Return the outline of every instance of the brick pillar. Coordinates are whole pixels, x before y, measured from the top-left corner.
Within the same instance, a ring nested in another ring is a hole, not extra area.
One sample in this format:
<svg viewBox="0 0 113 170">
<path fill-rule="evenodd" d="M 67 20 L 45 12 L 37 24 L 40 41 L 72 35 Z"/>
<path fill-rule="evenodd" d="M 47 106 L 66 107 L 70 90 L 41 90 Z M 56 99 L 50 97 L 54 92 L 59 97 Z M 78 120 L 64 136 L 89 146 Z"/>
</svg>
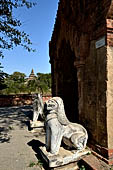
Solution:
<svg viewBox="0 0 113 170">
<path fill-rule="evenodd" d="M 113 20 L 111 19 L 107 19 L 107 92 L 106 96 L 107 102 L 107 129 L 108 145 L 108 154 L 109 164 L 113 164 Z"/>
<path fill-rule="evenodd" d="M 98 106 L 97 113 L 97 128 L 98 144 L 95 145 L 93 149 L 98 153 L 103 156 L 103 158 L 108 164 L 113 165 L 113 20 L 111 19 L 107 19 L 106 22 L 107 29 L 106 42 L 106 46 L 102 48 L 97 50 L 97 54 L 98 72 L 98 85 L 97 89 L 98 97 L 97 102 Z M 104 68 L 103 66 L 104 64 Z M 103 90 L 103 94 L 102 92 Z"/>
<path fill-rule="evenodd" d="M 74 62 L 74 66 L 77 68 L 77 72 L 78 86 L 78 99 L 79 99 L 78 103 L 79 117 L 79 121 L 81 121 L 81 118 L 85 115 L 83 114 L 84 104 L 83 89 L 84 85 L 83 86 L 84 78 L 84 64 L 86 64 L 82 61 L 76 62 L 78 61 Z"/>
</svg>

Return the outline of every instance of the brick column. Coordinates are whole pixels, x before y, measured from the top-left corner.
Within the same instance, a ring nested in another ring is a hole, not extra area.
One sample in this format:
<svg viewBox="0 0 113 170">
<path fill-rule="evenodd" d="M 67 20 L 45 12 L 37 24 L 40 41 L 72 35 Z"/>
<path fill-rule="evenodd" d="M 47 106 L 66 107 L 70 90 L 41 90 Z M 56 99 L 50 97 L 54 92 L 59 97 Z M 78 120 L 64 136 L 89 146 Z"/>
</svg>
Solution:
<svg viewBox="0 0 113 170">
<path fill-rule="evenodd" d="M 74 65 L 77 69 L 77 73 L 78 83 L 78 94 L 79 96 L 78 97 L 79 101 L 78 102 L 79 116 L 79 122 L 84 115 L 83 113 L 84 105 L 84 100 L 83 93 L 83 89 L 84 75 L 83 77 L 84 73 L 84 64 L 86 64 L 82 61 L 78 61 L 80 62 L 76 61 L 75 60 Z"/>
<path fill-rule="evenodd" d="M 106 103 L 107 107 L 107 128 L 108 144 L 108 154 L 109 164 L 113 164 L 113 20 L 111 19 L 107 19 L 107 47 L 107 92 L 106 96 L 107 104 Z"/>
</svg>

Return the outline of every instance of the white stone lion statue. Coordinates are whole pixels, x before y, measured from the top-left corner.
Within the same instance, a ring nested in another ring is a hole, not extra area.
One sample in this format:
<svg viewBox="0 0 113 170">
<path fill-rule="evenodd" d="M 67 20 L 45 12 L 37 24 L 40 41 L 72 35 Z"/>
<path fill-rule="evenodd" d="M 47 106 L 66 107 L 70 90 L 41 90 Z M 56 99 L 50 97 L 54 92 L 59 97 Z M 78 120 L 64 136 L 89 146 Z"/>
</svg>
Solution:
<svg viewBox="0 0 113 170">
<path fill-rule="evenodd" d="M 88 137 L 88 135 L 86 129 L 81 125 L 76 123 L 72 123 L 67 119 L 64 108 L 63 100 L 59 97 L 54 97 L 50 99 L 44 104 L 45 123 L 46 129 L 46 150 L 52 154 L 56 155 L 57 154 L 58 154 L 60 147 L 62 139 L 64 143 L 70 147 L 74 147 L 77 152 L 81 151 L 85 149 Z"/>
<path fill-rule="evenodd" d="M 43 111 L 44 105 L 43 100 L 41 94 L 36 93 L 38 94 L 33 94 L 33 122 L 36 122 L 38 120 L 39 116 L 40 114 L 43 119 Z"/>
</svg>

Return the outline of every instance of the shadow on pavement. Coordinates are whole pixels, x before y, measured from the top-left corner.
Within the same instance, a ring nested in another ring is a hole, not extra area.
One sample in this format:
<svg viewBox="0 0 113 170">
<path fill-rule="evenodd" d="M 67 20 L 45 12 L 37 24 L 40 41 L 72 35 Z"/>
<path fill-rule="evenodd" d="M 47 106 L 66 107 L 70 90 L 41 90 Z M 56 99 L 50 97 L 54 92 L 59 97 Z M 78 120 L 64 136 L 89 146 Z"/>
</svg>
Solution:
<svg viewBox="0 0 113 170">
<path fill-rule="evenodd" d="M 9 142 L 10 142 L 11 135 L 10 132 L 15 129 L 16 126 L 21 129 L 25 127 L 26 126 L 28 126 L 29 129 L 29 119 L 32 119 L 33 112 L 32 110 L 32 106 L 21 106 L 19 107 L 6 107 L 0 108 L 0 143 Z"/>
<path fill-rule="evenodd" d="M 48 165 L 47 164 L 44 160 L 41 154 L 39 147 L 43 146 L 41 147 L 45 146 L 45 144 L 38 140 L 33 140 L 35 139 L 32 140 L 29 142 L 27 144 L 32 147 L 32 148 L 36 154 L 35 155 L 40 163 L 41 163 L 44 169 L 47 170 L 51 169 L 50 168 L 48 169 Z"/>
</svg>

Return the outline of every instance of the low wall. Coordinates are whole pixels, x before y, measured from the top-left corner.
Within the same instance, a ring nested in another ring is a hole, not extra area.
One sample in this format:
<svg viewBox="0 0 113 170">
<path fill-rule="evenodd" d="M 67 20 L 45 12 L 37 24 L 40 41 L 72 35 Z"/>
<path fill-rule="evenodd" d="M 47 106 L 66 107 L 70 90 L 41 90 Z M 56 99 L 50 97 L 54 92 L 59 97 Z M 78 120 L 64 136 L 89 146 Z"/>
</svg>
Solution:
<svg viewBox="0 0 113 170">
<path fill-rule="evenodd" d="M 14 106 L 18 106 L 21 105 L 19 106 L 26 105 L 32 105 L 32 95 L 28 94 L 19 94 L 17 95 L 0 95 L 0 107 Z M 43 96 L 43 102 L 44 102 L 50 99 L 52 97 L 50 96 Z"/>
</svg>

